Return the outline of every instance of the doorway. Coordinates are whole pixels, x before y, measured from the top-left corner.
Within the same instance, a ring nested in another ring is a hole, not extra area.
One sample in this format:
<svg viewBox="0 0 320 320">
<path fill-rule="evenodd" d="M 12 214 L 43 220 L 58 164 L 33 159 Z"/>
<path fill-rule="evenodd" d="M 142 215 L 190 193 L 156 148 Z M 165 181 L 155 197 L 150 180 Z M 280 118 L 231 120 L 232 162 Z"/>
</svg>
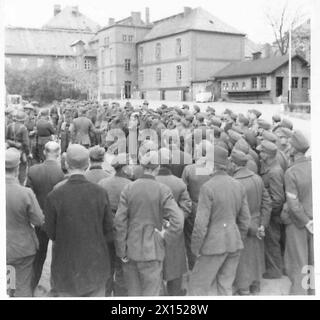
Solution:
<svg viewBox="0 0 320 320">
<path fill-rule="evenodd" d="M 160 93 L 160 100 L 165 100 L 165 90 L 161 90 Z"/>
<path fill-rule="evenodd" d="M 283 77 L 276 77 L 276 97 L 278 97 L 282 95 L 283 95 Z"/>
<path fill-rule="evenodd" d="M 125 99 L 130 99 L 131 97 L 131 81 L 125 81 L 125 85 L 124 89 Z"/>
</svg>

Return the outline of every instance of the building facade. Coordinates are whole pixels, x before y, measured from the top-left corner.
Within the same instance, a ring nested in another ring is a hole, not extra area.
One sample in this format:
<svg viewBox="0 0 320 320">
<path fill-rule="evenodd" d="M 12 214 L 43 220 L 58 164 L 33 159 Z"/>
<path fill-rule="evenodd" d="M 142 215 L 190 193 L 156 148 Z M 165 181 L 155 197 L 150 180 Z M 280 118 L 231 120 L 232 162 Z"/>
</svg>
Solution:
<svg viewBox="0 0 320 320">
<path fill-rule="evenodd" d="M 288 101 L 289 75 L 289 56 L 278 56 L 265 59 L 261 59 L 231 64 L 218 72 L 214 76 L 215 81 L 221 89 L 221 95 L 222 99 L 227 100 L 258 101 L 275 103 Z M 295 55 L 292 59 L 292 77 L 291 81 L 292 93 L 292 103 L 309 102 L 310 78 L 310 68 L 307 61 L 298 55 Z"/>
</svg>

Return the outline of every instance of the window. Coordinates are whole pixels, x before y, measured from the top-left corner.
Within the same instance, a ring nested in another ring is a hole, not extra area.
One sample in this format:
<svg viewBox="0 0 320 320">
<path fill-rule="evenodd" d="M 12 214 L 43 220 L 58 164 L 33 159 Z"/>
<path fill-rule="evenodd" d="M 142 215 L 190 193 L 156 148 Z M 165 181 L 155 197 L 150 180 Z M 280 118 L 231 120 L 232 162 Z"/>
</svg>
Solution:
<svg viewBox="0 0 320 320">
<path fill-rule="evenodd" d="M 89 59 L 85 59 L 84 62 L 84 69 L 87 70 L 91 70 L 91 61 Z"/>
<path fill-rule="evenodd" d="M 231 90 L 235 90 L 235 83 L 233 82 L 232 81 Z"/>
<path fill-rule="evenodd" d="M 112 86 L 113 82 L 113 72 L 111 69 L 110 74 L 110 83 Z"/>
<path fill-rule="evenodd" d="M 158 61 L 161 57 L 161 44 L 159 43 L 156 44 L 155 55 L 155 56 Z"/>
<path fill-rule="evenodd" d="M 142 62 L 143 62 L 144 49 L 141 45 L 141 47 L 139 47 L 139 61 Z"/>
<path fill-rule="evenodd" d="M 157 68 L 156 71 L 156 81 L 161 81 L 161 68 Z"/>
<path fill-rule="evenodd" d="M 309 89 L 309 78 L 302 78 L 302 88 Z"/>
<path fill-rule="evenodd" d="M 182 69 L 181 65 L 178 65 L 176 68 L 176 77 L 177 81 L 181 81 L 182 77 Z"/>
<path fill-rule="evenodd" d="M 133 35 L 128 35 L 128 41 L 131 42 L 133 41 Z"/>
<path fill-rule="evenodd" d="M 235 90 L 238 90 L 239 88 L 239 83 L 237 81 L 235 84 Z"/>
<path fill-rule="evenodd" d="M 37 67 L 41 67 L 43 64 L 44 60 L 42 58 L 38 58 L 37 61 Z"/>
<path fill-rule="evenodd" d="M 124 43 L 125 42 L 127 41 L 127 35 L 123 34 L 125 35 L 122 35 Z"/>
<path fill-rule="evenodd" d="M 11 58 L 5 58 L 5 61 L 7 65 L 11 65 Z"/>
<path fill-rule="evenodd" d="M 126 72 L 130 72 L 131 70 L 131 60 L 129 59 L 125 59 L 125 70 Z"/>
<path fill-rule="evenodd" d="M 140 70 L 139 73 L 139 79 L 142 84 L 144 81 L 144 70 Z"/>
<path fill-rule="evenodd" d="M 110 64 L 114 63 L 113 62 L 113 58 L 112 54 L 113 56 L 113 51 L 111 47 L 109 50 L 110 57 L 109 58 Z"/>
<path fill-rule="evenodd" d="M 242 82 L 242 89 L 245 90 L 246 88 L 246 82 Z"/>
<path fill-rule="evenodd" d="M 300 78 L 296 77 L 293 77 L 292 80 L 292 87 L 293 89 L 297 89 L 298 87 L 298 79 Z"/>
<path fill-rule="evenodd" d="M 266 81 L 266 77 L 261 77 L 260 79 L 261 85 L 261 89 L 266 89 L 267 85 Z"/>
<path fill-rule="evenodd" d="M 176 39 L 176 55 L 179 56 L 180 56 L 182 51 L 181 48 L 181 39 L 179 38 L 180 39 Z"/>
<path fill-rule="evenodd" d="M 28 60 L 25 58 L 21 58 L 21 66 L 24 70 L 25 67 L 26 69 L 27 63 Z"/>
<path fill-rule="evenodd" d="M 105 64 L 105 50 L 103 49 L 101 49 L 101 61 L 100 64 L 102 68 Z"/>
<path fill-rule="evenodd" d="M 226 91 L 230 90 L 229 89 L 229 83 L 227 81 L 226 86 Z"/>
<path fill-rule="evenodd" d="M 253 78 L 251 78 L 251 85 L 252 89 L 257 89 L 257 78 L 255 77 Z"/>
</svg>

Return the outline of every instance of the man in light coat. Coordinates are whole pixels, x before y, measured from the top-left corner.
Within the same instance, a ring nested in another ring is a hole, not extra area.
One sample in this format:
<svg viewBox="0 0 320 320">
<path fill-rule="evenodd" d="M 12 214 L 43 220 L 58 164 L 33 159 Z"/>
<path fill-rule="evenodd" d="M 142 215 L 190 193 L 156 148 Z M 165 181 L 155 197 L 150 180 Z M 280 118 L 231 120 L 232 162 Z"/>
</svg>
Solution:
<svg viewBox="0 0 320 320">
<path fill-rule="evenodd" d="M 123 268 L 129 296 L 159 296 L 162 287 L 163 275 L 163 262 L 165 254 L 165 245 L 170 245 L 170 241 L 174 241 L 182 233 L 184 217 L 182 212 L 176 203 L 169 187 L 156 181 L 155 177 L 159 164 L 158 151 L 151 151 L 143 156 L 140 162 L 144 169 L 143 176 L 125 187 L 121 193 L 119 206 L 115 216 L 114 222 L 116 235 L 116 251 L 117 255 L 124 263 Z M 168 227 L 163 229 L 164 219 L 169 221 Z"/>
<path fill-rule="evenodd" d="M 206 156 L 208 164 L 213 163 L 214 165 L 212 178 L 201 187 L 197 211 L 192 238 L 192 251 L 196 255 L 197 259 L 189 281 L 189 295 L 232 295 L 232 285 L 234 281 L 240 257 L 240 253 L 243 248 L 243 241 L 246 237 L 250 224 L 250 214 L 248 206 L 245 188 L 236 180 L 229 176 L 226 172 L 227 160 L 228 154 L 227 150 L 216 145 L 208 150 Z"/>
<path fill-rule="evenodd" d="M 6 180 L 6 222 L 7 244 L 6 258 L 8 266 L 11 266 L 10 278 L 10 285 L 13 284 L 15 286 L 8 289 L 15 290 L 14 297 L 32 297 L 33 292 L 32 287 L 33 264 L 39 243 L 32 225 L 41 226 L 45 220 L 36 197 L 31 189 L 21 186 L 17 178 L 18 177 L 20 158 L 20 152 L 14 148 L 8 148 L 5 154 Z"/>
</svg>

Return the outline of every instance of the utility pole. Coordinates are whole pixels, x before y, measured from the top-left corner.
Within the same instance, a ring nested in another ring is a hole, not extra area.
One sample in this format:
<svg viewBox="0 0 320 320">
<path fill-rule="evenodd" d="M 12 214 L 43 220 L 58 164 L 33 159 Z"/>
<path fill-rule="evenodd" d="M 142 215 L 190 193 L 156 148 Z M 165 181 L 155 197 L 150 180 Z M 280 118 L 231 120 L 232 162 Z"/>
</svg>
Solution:
<svg viewBox="0 0 320 320">
<path fill-rule="evenodd" d="M 288 87 L 288 103 L 291 104 L 292 102 L 292 22 L 289 27 L 289 64 Z"/>
</svg>

